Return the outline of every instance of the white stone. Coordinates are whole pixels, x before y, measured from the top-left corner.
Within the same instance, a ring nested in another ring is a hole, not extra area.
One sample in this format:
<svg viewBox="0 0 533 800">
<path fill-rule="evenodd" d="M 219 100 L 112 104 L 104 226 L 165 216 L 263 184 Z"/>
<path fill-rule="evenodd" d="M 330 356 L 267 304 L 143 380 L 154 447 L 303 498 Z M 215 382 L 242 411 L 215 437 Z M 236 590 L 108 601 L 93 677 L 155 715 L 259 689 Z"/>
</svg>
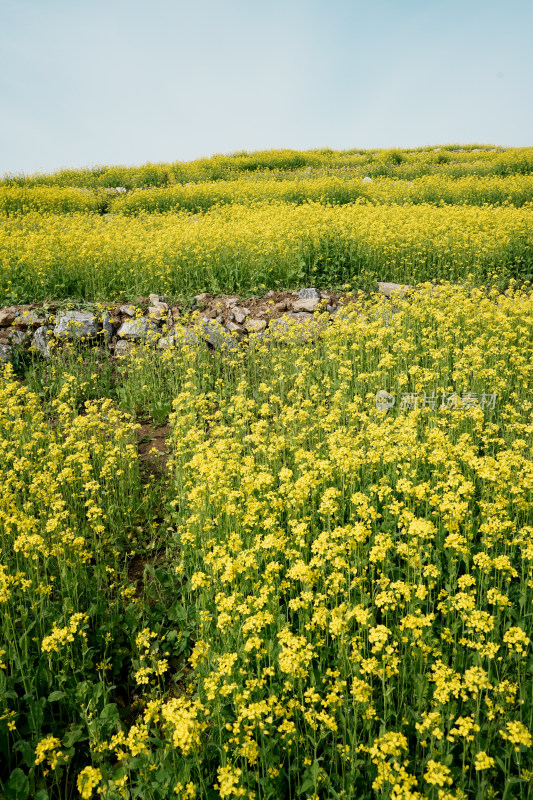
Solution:
<svg viewBox="0 0 533 800">
<path fill-rule="evenodd" d="M 144 318 L 139 318 L 137 319 L 123 322 L 118 331 L 117 334 L 119 338 L 133 340 L 147 340 L 150 336 L 154 336 L 158 331 L 157 325 L 151 320 Z"/>
<path fill-rule="evenodd" d="M 300 299 L 292 303 L 292 308 L 294 312 L 306 312 L 310 313 L 314 312 L 318 305 L 320 301 L 317 297 L 313 298 L 305 299 Z"/>
<path fill-rule="evenodd" d="M 98 331 L 98 325 L 95 317 L 91 312 L 70 311 L 60 313 L 57 317 L 54 329 L 54 335 L 62 338 L 66 337 L 79 339 L 92 337 L 96 335 Z"/>
<path fill-rule="evenodd" d="M 299 300 L 314 299 L 320 300 L 321 296 L 320 292 L 314 287 L 308 288 L 303 288 L 299 290 L 298 296 Z"/>
</svg>

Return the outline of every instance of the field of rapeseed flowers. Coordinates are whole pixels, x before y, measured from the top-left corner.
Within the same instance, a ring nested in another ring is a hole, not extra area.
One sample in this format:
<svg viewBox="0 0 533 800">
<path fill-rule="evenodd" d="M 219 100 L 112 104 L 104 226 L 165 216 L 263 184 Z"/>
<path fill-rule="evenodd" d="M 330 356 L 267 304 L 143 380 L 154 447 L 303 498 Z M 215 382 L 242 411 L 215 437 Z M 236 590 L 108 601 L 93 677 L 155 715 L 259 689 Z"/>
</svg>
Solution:
<svg viewBox="0 0 533 800">
<path fill-rule="evenodd" d="M 495 272 L 502 289 L 511 277 L 533 278 L 532 191 L 533 148 L 519 148 L 495 153 L 493 148 L 450 149 L 351 153 L 274 151 L 250 156 L 218 157 L 185 165 L 149 165 L 139 170 L 117 168 L 5 180 L 0 187 L 0 290 L 9 302 L 33 302 L 47 298 L 106 299 L 153 293 L 185 297 L 198 292 L 259 292 L 261 287 L 280 288 L 312 283 L 321 286 L 348 283 L 356 286 L 362 272 L 372 273 L 376 279 L 414 283 L 427 280 L 462 280 L 469 272 L 477 283 L 493 282 Z"/>
<path fill-rule="evenodd" d="M 191 290 L 196 268 L 222 287 L 231 277 L 231 255 L 245 245 L 268 263 L 282 286 L 288 279 L 278 263 L 304 252 L 309 276 L 346 277 L 329 266 L 355 227 L 357 248 L 372 245 L 398 260 L 388 276 L 363 248 L 360 269 L 378 270 L 380 278 L 421 280 L 432 248 L 439 281 L 392 298 L 358 293 L 331 318 L 326 312 L 314 314 L 305 328 L 289 319 L 228 352 L 212 351 L 202 342 L 160 351 L 142 344 L 115 360 L 83 343 L 55 348 L 49 359 L 3 367 L 0 388 L 0 793 L 7 800 L 224 798 L 475 800 L 533 798 L 533 442 L 533 297 L 519 282 L 528 256 L 528 203 L 462 206 L 382 198 L 363 203 L 291 202 L 231 202 L 194 213 L 127 214 L 105 219 L 95 209 L 11 210 L 2 221 L 5 291 L 53 295 L 103 297 L 107 286 L 118 294 L 172 274 L 157 253 L 188 252 Z M 148 471 L 139 456 L 140 424 L 158 418 L 168 408 L 168 462 Z M 141 260 L 122 284 L 119 245 Z M 513 230 L 525 261 L 502 259 Z M 328 244 L 321 274 L 309 265 L 324 242 Z M 25 251 L 34 270 L 26 285 L 18 266 Z M 410 163 L 389 153 L 382 161 L 400 169 Z M 75 254 L 93 264 L 80 279 Z M 493 253 L 497 216 L 506 230 Z M 423 225 L 425 249 L 408 231 Z M 505 155 L 478 153 L 484 166 Z M 457 233 L 460 219 L 469 219 L 470 235 Z M 482 277 L 511 286 L 505 294 Z M 231 219 L 231 234 L 215 227 Z M 111 195 L 117 206 L 131 195 Z"/>
</svg>

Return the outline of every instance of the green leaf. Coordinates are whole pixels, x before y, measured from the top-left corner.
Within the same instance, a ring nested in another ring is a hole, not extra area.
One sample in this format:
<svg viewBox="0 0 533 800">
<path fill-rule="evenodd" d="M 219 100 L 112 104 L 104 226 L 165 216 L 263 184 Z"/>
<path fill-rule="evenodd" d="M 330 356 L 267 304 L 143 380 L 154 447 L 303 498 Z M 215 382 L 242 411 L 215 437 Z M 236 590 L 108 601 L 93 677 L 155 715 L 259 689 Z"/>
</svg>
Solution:
<svg viewBox="0 0 533 800">
<path fill-rule="evenodd" d="M 168 610 L 167 615 L 170 621 L 175 622 L 184 622 L 187 617 L 187 613 L 185 609 L 180 602 L 176 600 Z"/>
<path fill-rule="evenodd" d="M 59 700 L 66 696 L 66 693 L 62 691 L 58 690 L 51 692 L 49 696 L 48 697 L 48 702 L 54 702 Z"/>
<path fill-rule="evenodd" d="M 3 793 L 5 800 L 27 800 L 29 793 L 29 781 L 27 776 L 21 768 L 16 768 L 11 774 L 7 782 L 4 786 Z"/>
<path fill-rule="evenodd" d="M 100 720 L 104 722 L 115 723 L 119 722 L 119 717 L 118 708 L 115 703 L 111 703 L 105 705 L 100 715 Z"/>
<path fill-rule="evenodd" d="M 19 740 L 14 746 L 14 750 L 22 753 L 23 760 L 25 765 L 30 769 L 34 766 L 35 758 L 35 753 L 33 748 L 28 741 L 24 740 Z"/>
<path fill-rule="evenodd" d="M 67 732 L 63 738 L 62 743 L 64 747 L 70 748 L 83 737 L 86 738 L 84 735 L 84 729 L 80 726 L 78 726 Z"/>
</svg>

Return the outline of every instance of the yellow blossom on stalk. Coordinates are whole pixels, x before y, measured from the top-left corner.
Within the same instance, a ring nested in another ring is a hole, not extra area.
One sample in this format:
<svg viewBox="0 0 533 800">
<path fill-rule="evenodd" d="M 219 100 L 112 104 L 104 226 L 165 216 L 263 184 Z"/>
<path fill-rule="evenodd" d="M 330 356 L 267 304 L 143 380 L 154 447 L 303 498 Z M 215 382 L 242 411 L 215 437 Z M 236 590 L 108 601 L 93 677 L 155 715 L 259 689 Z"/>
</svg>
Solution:
<svg viewBox="0 0 533 800">
<path fill-rule="evenodd" d="M 427 762 L 427 768 L 424 777 L 427 783 L 441 787 L 447 786 L 451 786 L 453 782 L 450 776 L 451 772 L 447 766 L 432 759 Z"/>
<path fill-rule="evenodd" d="M 240 778 L 242 774 L 242 770 L 228 765 L 219 767 L 217 771 L 218 782 L 214 787 L 219 793 L 222 798 L 243 797 L 250 796 L 246 789 L 239 785 Z"/>
<path fill-rule="evenodd" d="M 495 762 L 494 758 L 488 756 L 486 752 L 480 750 L 475 757 L 475 770 L 479 771 L 487 769 L 490 769 L 494 766 Z"/>
<path fill-rule="evenodd" d="M 52 769 L 55 769 L 58 764 L 59 759 L 64 757 L 64 753 L 60 750 L 61 742 L 57 737 L 48 736 L 38 742 L 35 753 L 35 764 L 36 766 L 46 761 Z"/>
<path fill-rule="evenodd" d="M 68 642 L 73 642 L 77 632 L 83 639 L 84 635 L 80 629 L 83 624 L 87 623 L 89 615 L 81 613 L 76 613 L 72 615 L 70 622 L 67 626 L 60 628 L 54 622 L 52 633 L 43 639 L 42 644 L 42 648 L 43 652 L 59 652 L 60 648 Z"/>
<path fill-rule="evenodd" d="M 521 655 L 524 655 L 527 647 L 530 643 L 530 639 L 520 627 L 512 627 L 507 630 L 504 635 L 503 638 L 504 643 L 508 645 L 509 649 Z"/>
<path fill-rule="evenodd" d="M 508 741 L 515 745 L 515 751 L 519 752 L 521 746 L 528 748 L 531 747 L 533 739 L 531 732 L 519 721 L 508 721 L 506 724 L 505 729 L 499 729 L 499 733 L 503 739 Z"/>
<path fill-rule="evenodd" d="M 90 800 L 93 794 L 94 789 L 98 787 L 102 779 L 102 774 L 100 769 L 88 766 L 79 773 L 77 780 L 77 787 L 83 800 Z"/>
</svg>

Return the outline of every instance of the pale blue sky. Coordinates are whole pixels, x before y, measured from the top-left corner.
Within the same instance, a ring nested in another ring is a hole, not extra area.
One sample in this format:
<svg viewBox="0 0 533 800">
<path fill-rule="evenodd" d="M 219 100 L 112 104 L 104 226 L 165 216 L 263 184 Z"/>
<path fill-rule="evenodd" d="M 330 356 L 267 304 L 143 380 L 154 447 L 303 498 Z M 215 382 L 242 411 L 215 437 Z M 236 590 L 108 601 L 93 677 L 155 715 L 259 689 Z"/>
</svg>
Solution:
<svg viewBox="0 0 533 800">
<path fill-rule="evenodd" d="M 63 167 L 187 160 L 217 153 L 285 147 L 292 148 L 414 147 L 431 144 L 480 142 L 512 146 L 533 145 L 533 0 L 189 0 L 0 0 L 0 174 L 54 170 Z"/>
</svg>

